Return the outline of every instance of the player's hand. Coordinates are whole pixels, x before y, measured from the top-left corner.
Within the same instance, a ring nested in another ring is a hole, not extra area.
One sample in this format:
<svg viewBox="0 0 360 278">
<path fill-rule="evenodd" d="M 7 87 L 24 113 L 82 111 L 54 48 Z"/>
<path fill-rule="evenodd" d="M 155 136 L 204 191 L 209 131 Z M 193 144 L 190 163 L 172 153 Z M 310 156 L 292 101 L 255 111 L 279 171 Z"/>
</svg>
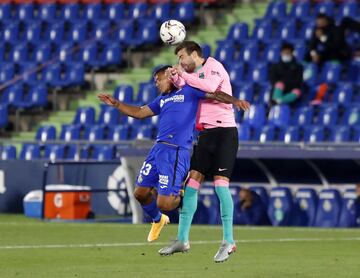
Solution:
<svg viewBox="0 0 360 278">
<path fill-rule="evenodd" d="M 180 66 L 182 65 L 177 65 L 173 66 L 173 69 L 176 70 L 176 73 L 181 76 L 184 71 L 184 69 Z"/>
<path fill-rule="evenodd" d="M 243 110 L 245 111 L 250 109 L 250 103 L 248 101 L 242 100 L 237 100 L 235 104 L 233 105 L 239 110 Z"/>
<path fill-rule="evenodd" d="M 165 75 L 168 79 L 172 80 L 170 79 L 177 74 L 177 70 L 173 68 L 169 68 L 165 71 Z"/>
<path fill-rule="evenodd" d="M 98 95 L 99 100 L 106 104 L 110 106 L 112 106 L 116 107 L 116 106 L 118 102 L 117 100 L 110 95 L 108 94 L 101 93 L 99 94 Z"/>
</svg>

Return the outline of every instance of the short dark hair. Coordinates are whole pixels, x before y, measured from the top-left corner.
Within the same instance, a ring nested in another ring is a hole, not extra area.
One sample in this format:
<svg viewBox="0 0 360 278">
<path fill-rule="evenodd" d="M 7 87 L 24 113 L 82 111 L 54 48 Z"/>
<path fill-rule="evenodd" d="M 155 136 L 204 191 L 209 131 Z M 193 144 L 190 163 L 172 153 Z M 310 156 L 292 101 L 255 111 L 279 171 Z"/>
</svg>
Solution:
<svg viewBox="0 0 360 278">
<path fill-rule="evenodd" d="M 176 56 L 180 50 L 185 49 L 188 55 L 189 55 L 193 52 L 196 51 L 199 57 L 202 57 L 202 49 L 200 45 L 193 41 L 184 41 L 178 45 L 177 46 L 174 52 L 175 52 Z"/>
<path fill-rule="evenodd" d="M 158 74 L 162 72 L 165 72 L 167 69 L 173 67 L 170 65 L 162 65 L 157 67 L 156 67 L 153 72 L 153 77 L 154 77 Z"/>
<path fill-rule="evenodd" d="M 281 51 L 287 49 L 291 50 L 292 52 L 294 51 L 294 47 L 291 43 L 285 42 L 281 45 Z"/>
</svg>

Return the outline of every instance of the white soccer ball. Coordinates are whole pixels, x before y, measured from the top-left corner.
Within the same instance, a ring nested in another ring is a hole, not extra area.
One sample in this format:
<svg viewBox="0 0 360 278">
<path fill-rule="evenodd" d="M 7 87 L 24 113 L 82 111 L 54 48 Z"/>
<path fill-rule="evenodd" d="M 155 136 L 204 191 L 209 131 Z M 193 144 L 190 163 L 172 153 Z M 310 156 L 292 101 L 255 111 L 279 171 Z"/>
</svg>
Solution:
<svg viewBox="0 0 360 278">
<path fill-rule="evenodd" d="M 170 20 L 163 22 L 160 28 L 160 37 L 163 42 L 169 45 L 175 45 L 180 43 L 183 42 L 186 36 L 186 31 L 185 27 L 180 21 L 174 20 Z"/>
</svg>

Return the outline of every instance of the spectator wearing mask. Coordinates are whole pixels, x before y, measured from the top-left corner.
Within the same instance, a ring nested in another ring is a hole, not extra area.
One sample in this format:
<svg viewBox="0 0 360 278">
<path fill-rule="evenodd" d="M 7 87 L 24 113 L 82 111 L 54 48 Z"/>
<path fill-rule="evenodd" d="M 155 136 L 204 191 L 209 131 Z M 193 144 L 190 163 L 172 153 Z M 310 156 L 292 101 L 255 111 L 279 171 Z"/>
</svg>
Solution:
<svg viewBox="0 0 360 278">
<path fill-rule="evenodd" d="M 293 103 L 298 100 L 302 93 L 303 73 L 303 68 L 301 64 L 297 62 L 293 52 L 294 52 L 294 48 L 292 44 L 284 43 L 281 48 L 281 62 L 271 65 L 269 74 L 270 80 L 273 86 L 273 91 L 272 100 L 277 104 L 288 104 Z"/>
</svg>

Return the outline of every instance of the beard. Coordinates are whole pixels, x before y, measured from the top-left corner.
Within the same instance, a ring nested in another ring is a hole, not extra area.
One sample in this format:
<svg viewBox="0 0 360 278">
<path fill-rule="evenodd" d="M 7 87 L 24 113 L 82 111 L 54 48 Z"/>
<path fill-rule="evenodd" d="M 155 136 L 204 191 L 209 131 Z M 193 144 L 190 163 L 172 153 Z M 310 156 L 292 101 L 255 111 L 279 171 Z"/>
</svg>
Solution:
<svg viewBox="0 0 360 278">
<path fill-rule="evenodd" d="M 184 70 L 185 71 L 188 73 L 193 73 L 196 67 L 196 65 L 194 61 L 191 62 L 187 64 L 181 64 L 181 66 Z"/>
</svg>

